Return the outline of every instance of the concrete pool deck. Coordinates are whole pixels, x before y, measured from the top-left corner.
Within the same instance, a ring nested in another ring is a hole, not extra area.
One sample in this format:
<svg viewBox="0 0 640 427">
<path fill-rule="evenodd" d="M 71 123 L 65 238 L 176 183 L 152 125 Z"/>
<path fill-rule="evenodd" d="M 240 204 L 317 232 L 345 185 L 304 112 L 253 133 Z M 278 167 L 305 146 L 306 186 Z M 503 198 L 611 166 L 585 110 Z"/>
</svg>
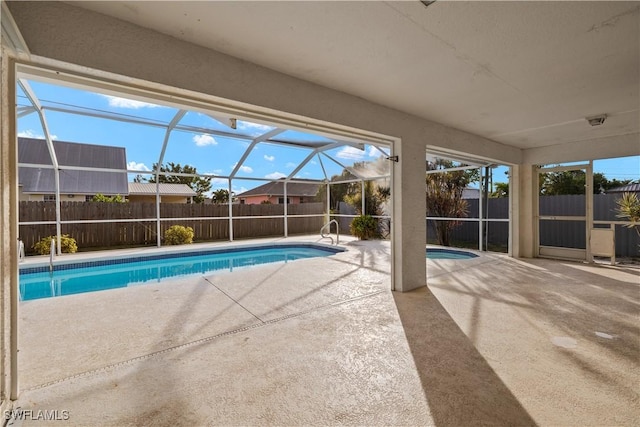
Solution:
<svg viewBox="0 0 640 427">
<path fill-rule="evenodd" d="M 389 242 L 362 242 L 341 238 L 347 251 L 325 258 L 307 259 L 123 289 L 22 302 L 20 306 L 20 377 L 22 393 L 15 406 L 27 410 L 68 410 L 69 420 L 50 422 L 54 425 L 347 425 L 635 425 L 640 417 L 638 386 L 640 382 L 640 270 L 632 266 L 612 267 L 555 261 L 511 259 L 500 254 L 485 254 L 470 260 L 426 260 L 429 287 L 403 294 L 389 291 Z M 290 241 L 320 241 L 312 236 L 285 239 Z M 22 425 L 45 425 L 42 421 L 26 421 Z"/>
</svg>

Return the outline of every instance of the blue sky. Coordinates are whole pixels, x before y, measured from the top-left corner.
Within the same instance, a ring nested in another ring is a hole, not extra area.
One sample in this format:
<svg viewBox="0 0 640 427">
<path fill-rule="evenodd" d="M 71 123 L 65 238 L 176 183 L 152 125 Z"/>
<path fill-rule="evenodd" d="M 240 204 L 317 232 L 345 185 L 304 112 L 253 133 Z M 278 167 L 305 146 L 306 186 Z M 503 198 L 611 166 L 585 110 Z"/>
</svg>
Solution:
<svg viewBox="0 0 640 427">
<path fill-rule="evenodd" d="M 67 108 L 76 106 L 148 120 L 152 123 L 166 124 L 171 121 L 178 109 L 38 82 L 28 81 L 32 89 L 45 108 L 45 113 L 51 136 L 56 140 L 125 147 L 128 167 L 142 172 L 151 170 L 154 163 L 158 162 L 165 133 L 165 128 L 58 112 L 45 107 L 60 106 Z M 193 132 L 176 129 L 172 132 L 163 161 L 195 166 L 199 173 L 225 176 L 229 175 L 249 145 L 249 141 L 218 136 L 203 132 Z M 233 191 L 238 193 L 262 184 L 269 179 L 289 176 L 302 161 L 310 154 L 311 150 L 272 144 L 258 143 L 236 173 L 236 178 L 264 178 L 266 181 L 233 180 Z M 258 136 L 272 130 L 272 126 L 238 121 L 236 131 L 201 112 L 188 112 L 179 123 L 183 125 Z M 376 160 L 382 153 L 370 145 L 365 145 L 363 150 L 353 147 L 342 147 L 325 152 L 345 166 L 351 166 L 355 162 Z M 324 179 L 323 166 L 329 176 L 340 174 L 343 170 L 342 166 L 322 156 L 322 164 L 315 158 L 296 174 L 296 178 L 307 179 Z M 37 114 L 33 113 L 18 119 L 18 136 L 42 138 L 44 134 Z M 288 130 L 276 136 L 279 140 L 326 141 L 325 137 Z M 31 105 L 22 90 L 18 87 L 18 107 Z M 228 180 L 213 178 L 212 189 L 227 188 Z"/>
<path fill-rule="evenodd" d="M 48 124 L 54 139 L 75 142 L 126 147 L 128 169 L 148 171 L 158 159 L 165 133 L 163 128 L 63 113 L 45 109 Z M 245 141 L 198 132 L 175 130 L 171 135 L 163 163 L 172 162 L 194 166 L 200 174 L 229 175 L 249 144 Z M 169 123 L 178 109 L 37 82 L 29 81 L 30 86 L 45 106 L 78 106 L 148 120 L 152 123 Z M 260 143 L 256 146 L 237 173 L 237 178 L 278 178 L 289 175 L 311 151 L 278 145 Z M 608 179 L 640 179 L 640 156 L 594 161 L 594 172 L 603 172 Z M 274 128 L 265 125 L 238 121 L 237 132 L 208 116 L 197 112 L 188 112 L 179 124 L 241 133 L 258 136 Z M 344 166 L 350 166 L 359 161 L 374 161 L 382 154 L 371 145 L 365 145 L 363 150 L 353 147 L 343 147 L 326 152 Z M 330 176 L 342 173 L 342 166 L 324 157 L 321 165 L 315 158 L 297 174 L 296 178 L 323 179 L 322 165 Z M 21 117 L 18 122 L 19 136 L 41 138 L 44 134 L 36 113 Z M 322 137 L 289 130 L 276 137 L 280 139 L 310 141 L 327 139 Z M 240 193 L 265 182 L 238 179 L 233 181 L 233 192 Z M 493 176 L 494 182 L 507 182 L 506 168 L 496 168 Z M 31 105 L 19 87 L 18 92 L 18 107 Z M 227 179 L 214 179 L 212 189 L 227 187 Z"/>
</svg>

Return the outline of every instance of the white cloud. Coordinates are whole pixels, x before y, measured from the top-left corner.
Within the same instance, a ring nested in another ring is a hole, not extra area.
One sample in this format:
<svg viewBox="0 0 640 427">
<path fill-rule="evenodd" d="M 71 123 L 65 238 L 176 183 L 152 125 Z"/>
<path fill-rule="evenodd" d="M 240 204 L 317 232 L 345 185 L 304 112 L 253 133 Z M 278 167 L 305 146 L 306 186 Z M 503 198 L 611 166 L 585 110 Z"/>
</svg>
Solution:
<svg viewBox="0 0 640 427">
<path fill-rule="evenodd" d="M 29 129 L 22 131 L 17 134 L 18 137 L 29 138 L 44 139 L 44 135 L 30 129 Z M 59 138 L 57 136 L 52 134 L 53 135 L 50 135 L 52 140 L 55 140 Z"/>
<path fill-rule="evenodd" d="M 265 178 L 272 179 L 278 179 L 286 177 L 287 175 L 277 171 L 266 175 L 265 174 Z"/>
<path fill-rule="evenodd" d="M 216 169 L 210 172 L 204 172 L 205 175 L 222 175 L 224 171 L 221 169 Z"/>
<path fill-rule="evenodd" d="M 237 121 L 237 130 L 239 130 L 250 133 L 264 133 L 268 132 L 273 129 L 273 126 L 266 125 L 247 122 L 241 121 Z"/>
<path fill-rule="evenodd" d="M 371 146 L 369 150 L 368 155 L 370 157 L 376 158 L 381 156 L 382 154 L 382 152 L 380 150 L 373 146 Z M 381 148 L 381 150 L 385 152 L 388 157 L 389 150 L 385 148 Z"/>
<path fill-rule="evenodd" d="M 223 189 L 228 189 L 228 180 L 223 178 L 212 178 L 211 180 L 212 190 Z"/>
<path fill-rule="evenodd" d="M 287 162 L 289 163 L 286 163 L 285 167 L 287 168 L 291 168 L 291 169 L 296 167 L 297 165 L 298 164 L 291 162 Z"/>
<path fill-rule="evenodd" d="M 240 187 L 232 187 L 232 192 L 237 195 L 243 193 L 249 190 L 246 187 L 242 186 Z"/>
<path fill-rule="evenodd" d="M 127 169 L 129 170 L 146 171 L 150 171 L 151 169 L 147 167 L 144 163 L 138 163 L 134 161 L 131 161 L 127 163 Z"/>
<path fill-rule="evenodd" d="M 129 109 L 152 108 L 157 108 L 162 106 L 154 104 L 141 101 L 134 100 L 118 97 L 107 95 L 100 95 L 108 100 L 108 104 L 112 107 Z"/>
<path fill-rule="evenodd" d="M 217 142 L 211 135 L 207 134 L 202 134 L 200 135 L 196 135 L 192 138 L 196 145 L 200 147 L 211 145 L 215 145 L 219 144 Z"/>
<path fill-rule="evenodd" d="M 275 156 L 269 155 L 265 155 L 263 156 L 265 160 L 272 162 L 275 160 Z"/>
<path fill-rule="evenodd" d="M 338 158 L 354 160 L 361 160 L 364 156 L 364 151 L 354 147 L 350 146 L 346 146 L 339 151 L 336 155 Z"/>
<path fill-rule="evenodd" d="M 247 173 L 252 173 L 253 171 L 253 169 L 251 167 L 243 165 L 243 166 L 240 167 L 239 170 L 244 172 Z M 231 166 L 231 169 L 233 169 L 237 166 L 237 162 Z"/>
</svg>

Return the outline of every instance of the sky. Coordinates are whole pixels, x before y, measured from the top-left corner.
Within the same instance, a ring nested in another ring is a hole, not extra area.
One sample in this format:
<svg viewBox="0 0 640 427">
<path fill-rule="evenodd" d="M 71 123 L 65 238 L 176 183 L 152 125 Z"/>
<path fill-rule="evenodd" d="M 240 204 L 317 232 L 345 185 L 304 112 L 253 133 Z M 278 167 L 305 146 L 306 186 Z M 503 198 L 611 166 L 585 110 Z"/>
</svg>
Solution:
<svg viewBox="0 0 640 427">
<path fill-rule="evenodd" d="M 152 169 L 154 163 L 158 162 L 165 135 L 165 129 L 151 124 L 168 124 L 179 110 L 174 108 L 34 81 L 28 81 L 29 86 L 43 105 L 50 134 L 54 140 L 125 147 L 128 169 L 144 172 Z M 202 128 L 220 130 L 227 132 L 258 136 L 272 130 L 272 126 L 238 121 L 236 131 L 203 113 L 189 111 L 178 124 L 195 128 L 199 131 L 174 130 L 171 134 L 162 164 L 172 162 L 195 167 L 198 173 L 220 176 L 229 176 L 249 145 L 249 141 L 240 139 L 223 137 L 204 132 Z M 232 191 L 237 194 L 264 183 L 268 180 L 289 176 L 313 150 L 259 142 L 240 167 L 233 182 Z M 362 149 L 346 146 L 326 151 L 337 163 L 324 156 L 314 158 L 294 176 L 300 179 L 324 179 L 323 167 L 329 177 L 340 174 L 345 166 L 352 166 L 354 162 L 375 161 L 384 153 L 370 145 L 365 144 Z M 148 120 L 149 126 L 55 111 L 49 107 L 75 108 L 79 106 L 101 113 L 114 113 L 121 117 Z M 37 113 L 32 113 L 18 119 L 18 137 L 44 138 L 44 132 Z M 296 141 L 328 141 L 326 137 L 288 130 L 276 136 L 279 140 Z M 228 180 L 224 178 L 212 178 L 212 190 L 228 187 Z M 18 108 L 32 105 L 19 86 L 18 91 Z M 240 178 L 264 178 L 266 181 L 257 181 Z M 136 174 L 130 174 L 129 181 L 133 180 Z"/>
<path fill-rule="evenodd" d="M 29 80 L 30 87 L 45 107 L 46 118 L 52 138 L 56 140 L 125 147 L 128 170 L 150 171 L 154 163 L 158 162 L 166 129 L 151 124 L 168 124 L 173 118 L 178 109 Z M 246 140 L 222 137 L 204 132 L 202 128 L 221 130 L 258 136 L 274 128 L 266 125 L 239 121 L 235 131 L 207 115 L 197 112 L 188 112 L 179 123 L 197 129 L 190 131 L 176 129 L 171 133 L 163 163 L 172 162 L 196 167 L 198 173 L 226 176 L 230 174 L 249 144 Z M 271 179 L 289 176 L 311 151 L 272 144 L 259 143 L 253 150 L 237 172 L 237 178 L 258 178 Z M 351 166 L 355 162 L 367 161 L 372 163 L 383 154 L 372 145 L 364 145 L 363 149 L 344 147 L 326 152 L 340 164 L 322 156 L 321 163 L 316 157 L 296 174 L 295 178 L 310 179 L 324 179 L 323 166 L 329 177 L 340 174 L 345 166 Z M 594 172 L 603 172 L 608 179 L 640 179 L 640 156 L 594 161 Z M 46 107 L 75 108 L 79 106 L 103 113 L 115 114 L 119 117 L 145 119 L 150 125 L 143 125 L 58 112 Z M 44 133 L 37 114 L 32 113 L 18 119 L 18 136 L 43 138 Z M 278 135 L 279 140 L 326 141 L 325 137 L 289 130 Z M 237 194 L 267 182 L 234 179 L 232 191 Z M 499 167 L 493 170 L 493 182 L 507 182 L 506 167 Z M 212 178 L 212 190 L 228 187 L 228 179 Z M 23 91 L 18 87 L 18 108 L 31 105 Z M 130 174 L 130 181 L 136 175 Z"/>
</svg>

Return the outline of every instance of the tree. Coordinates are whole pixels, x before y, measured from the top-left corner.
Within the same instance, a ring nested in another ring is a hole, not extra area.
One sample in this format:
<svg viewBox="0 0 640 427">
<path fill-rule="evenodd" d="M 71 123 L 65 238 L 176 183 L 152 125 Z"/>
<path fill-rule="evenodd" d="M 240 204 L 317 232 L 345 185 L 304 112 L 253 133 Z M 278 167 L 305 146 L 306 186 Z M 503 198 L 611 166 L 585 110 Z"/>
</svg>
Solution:
<svg viewBox="0 0 640 427">
<path fill-rule="evenodd" d="M 343 180 L 355 178 L 353 174 L 344 168 L 340 175 L 335 175 L 331 177 L 331 182 L 334 183 L 330 185 L 330 209 L 337 211 L 339 207 L 340 202 L 344 201 L 345 195 L 355 190 L 352 189 L 358 184 L 353 182 L 339 182 Z M 326 184 L 319 186 L 316 196 L 316 200 L 324 202 L 326 199 Z"/>
<path fill-rule="evenodd" d="M 571 170 L 573 171 L 550 172 L 540 174 L 540 195 L 546 195 L 585 194 L 586 174 L 583 170 Z M 610 180 L 602 173 L 598 172 L 593 174 L 593 194 L 599 194 L 607 191 L 611 189 L 625 185 L 631 182 L 631 180 L 620 180 L 614 179 Z"/>
<path fill-rule="evenodd" d="M 491 197 L 494 198 L 502 198 L 509 197 L 509 183 L 499 182 L 495 184 L 495 190 L 491 193 Z"/>
<path fill-rule="evenodd" d="M 343 197 L 343 200 L 354 208 L 361 215 L 369 215 L 378 216 L 383 214 L 382 205 L 387 201 L 390 196 L 390 187 L 381 187 L 372 181 L 364 181 L 365 203 L 365 212 L 362 212 L 362 193 L 360 183 L 356 183 Z"/>
<path fill-rule="evenodd" d="M 360 182 L 356 181 L 360 176 L 382 176 L 389 173 L 388 161 L 381 156 L 374 161 L 367 161 L 355 162 L 350 167 L 343 169 L 340 175 L 335 175 L 331 177 L 330 208 L 337 211 L 339 207 L 340 202 L 347 201 L 346 197 L 351 196 L 360 197 L 361 191 Z M 316 196 L 316 200 L 326 202 L 326 185 L 320 185 Z M 387 187 L 387 194 L 385 198 L 384 194 L 379 194 L 386 200 L 390 195 L 390 189 Z M 351 203 L 356 209 L 361 210 L 360 203 Z M 375 194 L 378 190 L 374 189 L 371 194 Z M 371 213 L 367 207 L 367 213 Z M 342 182 L 347 180 L 351 182 Z"/>
<path fill-rule="evenodd" d="M 229 199 L 229 191 L 225 189 L 219 189 L 212 192 L 212 200 L 214 204 L 218 205 L 228 203 Z"/>
<path fill-rule="evenodd" d="M 617 207 L 617 213 L 616 217 L 623 219 L 627 219 L 631 223 L 626 225 L 626 227 L 635 229 L 640 237 L 640 200 L 635 193 L 625 192 L 622 197 L 616 201 Z"/>
<path fill-rule="evenodd" d="M 546 196 L 557 195 L 584 194 L 585 192 L 586 175 L 584 171 L 578 170 L 572 170 L 570 171 L 550 172 L 544 173 L 539 175 L 540 191 L 540 195 Z"/>
<path fill-rule="evenodd" d="M 353 207 L 361 216 L 353 220 L 360 218 L 369 217 L 365 220 L 360 219 L 359 221 L 369 221 L 374 232 L 366 238 L 380 237 L 388 232 L 388 227 L 380 228 L 380 219 L 372 217 L 384 215 L 383 204 L 390 198 L 390 188 L 377 185 L 374 181 L 365 181 L 360 183 L 356 183 L 344 197 L 344 201 Z M 362 210 L 362 196 L 361 185 L 364 185 L 364 194 L 365 198 L 364 205 L 364 213 Z M 353 231 L 358 228 L 352 224 L 349 228 Z M 358 237 L 363 238 L 360 234 Z"/>
<path fill-rule="evenodd" d="M 477 178 L 478 170 L 469 171 L 458 170 L 436 173 L 426 173 L 426 192 L 427 212 L 428 216 L 461 218 L 467 216 L 468 203 L 462 197 L 463 190 L 468 184 Z M 449 246 L 451 230 L 460 223 L 456 221 L 436 221 L 435 226 L 439 245 Z M 453 162 L 437 158 L 435 162 L 427 162 L 427 170 L 431 170 L 444 169 L 453 167 Z"/>
<path fill-rule="evenodd" d="M 206 177 L 175 175 L 165 175 L 161 172 L 166 172 L 178 174 L 197 174 L 196 168 L 188 165 L 183 166 L 170 162 L 166 165 L 162 165 L 160 168 L 159 183 L 169 183 L 186 184 L 195 191 L 197 195 L 193 199 L 195 203 L 202 203 L 205 199 L 205 193 L 211 189 L 211 177 Z M 155 183 L 156 179 L 154 174 L 152 177 L 147 179 L 148 182 Z M 158 163 L 154 163 L 153 170 L 157 170 Z"/>
<path fill-rule="evenodd" d="M 125 203 L 126 199 L 120 195 L 119 194 L 114 196 L 106 196 L 99 193 L 92 197 L 91 201 L 94 202 L 118 203 Z"/>
</svg>

